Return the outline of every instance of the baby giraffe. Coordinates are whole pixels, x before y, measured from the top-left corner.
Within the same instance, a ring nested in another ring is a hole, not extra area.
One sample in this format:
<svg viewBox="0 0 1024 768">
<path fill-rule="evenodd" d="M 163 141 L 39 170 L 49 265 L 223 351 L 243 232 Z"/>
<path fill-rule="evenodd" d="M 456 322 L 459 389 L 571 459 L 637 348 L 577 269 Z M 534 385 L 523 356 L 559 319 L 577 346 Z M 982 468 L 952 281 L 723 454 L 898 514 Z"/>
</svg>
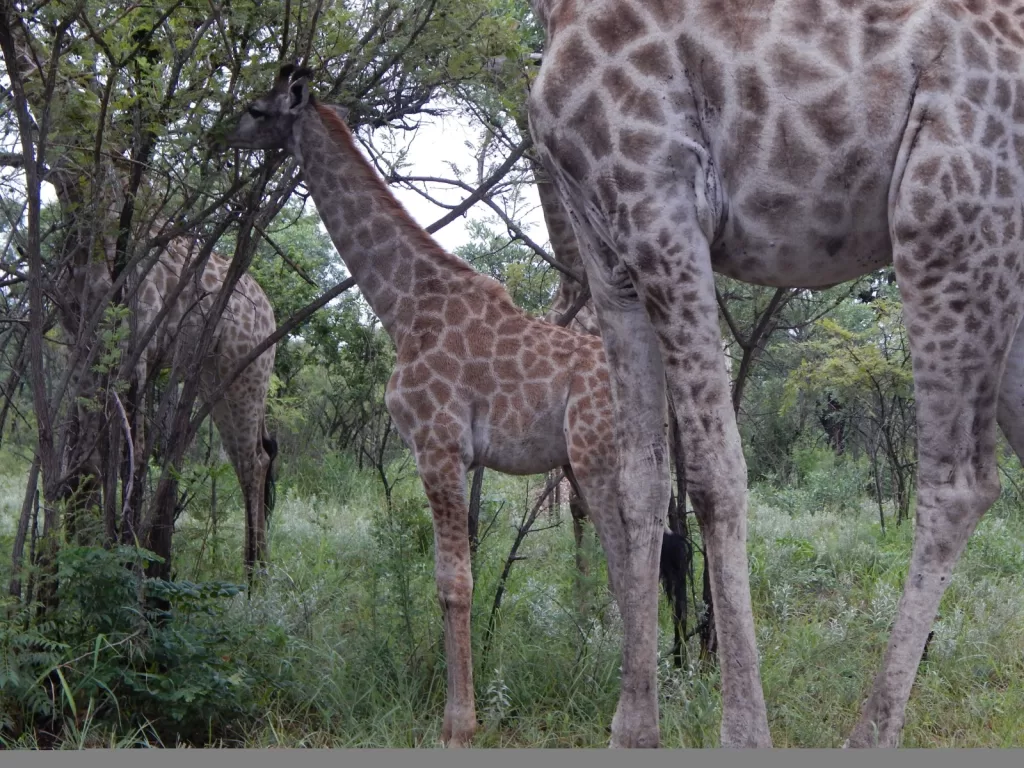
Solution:
<svg viewBox="0 0 1024 768">
<path fill-rule="evenodd" d="M 412 452 L 433 513 L 436 581 L 444 622 L 448 689 L 441 739 L 451 746 L 468 746 L 476 727 L 471 654 L 470 614 L 472 587 L 467 519 L 466 473 L 479 465 L 512 475 L 540 474 L 561 466 L 582 497 L 606 554 L 611 587 L 617 598 L 616 579 L 628 565 L 631 547 L 616 509 L 615 437 L 608 370 L 601 340 L 530 317 L 514 305 L 503 286 L 442 249 L 408 214 L 358 149 L 338 107 L 319 104 L 308 89 L 309 70 L 283 66 L 271 91 L 250 106 L 226 141 L 231 148 L 286 149 L 301 165 L 306 186 L 341 257 L 396 346 L 397 362 L 386 391 L 386 403 L 398 431 Z M 627 625 L 623 654 L 635 646 Z M 638 682 L 623 677 L 622 690 L 628 693 Z"/>
</svg>

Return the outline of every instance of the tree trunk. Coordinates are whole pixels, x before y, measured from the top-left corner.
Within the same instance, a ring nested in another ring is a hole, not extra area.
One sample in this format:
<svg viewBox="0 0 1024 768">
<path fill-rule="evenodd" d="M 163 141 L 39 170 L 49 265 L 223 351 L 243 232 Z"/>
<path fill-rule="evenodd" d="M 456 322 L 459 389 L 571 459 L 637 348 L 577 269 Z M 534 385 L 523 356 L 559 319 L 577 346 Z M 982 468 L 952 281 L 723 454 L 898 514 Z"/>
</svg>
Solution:
<svg viewBox="0 0 1024 768">
<path fill-rule="evenodd" d="M 38 501 L 38 480 L 40 465 L 38 454 L 33 459 L 30 470 L 12 554 L 11 577 L 9 589 L 10 594 L 17 599 L 21 599 L 21 571 L 26 541 L 33 510 Z"/>
<path fill-rule="evenodd" d="M 145 548 L 162 558 L 164 562 L 152 562 L 147 565 L 146 575 L 151 578 L 169 580 L 171 567 L 172 539 L 175 511 L 178 499 L 178 485 L 173 476 L 167 475 L 158 485 L 151 512 L 153 521 Z"/>
<path fill-rule="evenodd" d="M 471 560 L 475 561 L 476 553 L 479 545 L 478 534 L 482 495 L 482 487 L 484 476 L 484 467 L 478 467 L 473 471 L 468 510 L 468 532 L 470 543 Z"/>
</svg>

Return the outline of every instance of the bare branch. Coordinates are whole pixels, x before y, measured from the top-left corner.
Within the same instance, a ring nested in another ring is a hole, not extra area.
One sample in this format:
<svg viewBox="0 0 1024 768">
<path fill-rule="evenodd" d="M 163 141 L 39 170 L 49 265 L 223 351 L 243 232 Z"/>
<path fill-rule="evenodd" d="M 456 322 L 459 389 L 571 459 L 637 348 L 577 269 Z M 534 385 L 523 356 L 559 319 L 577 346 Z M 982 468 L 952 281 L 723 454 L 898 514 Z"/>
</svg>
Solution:
<svg viewBox="0 0 1024 768">
<path fill-rule="evenodd" d="M 580 292 L 573 304 L 556 322 L 555 324 L 563 327 L 567 327 L 586 304 L 590 297 L 590 292 L 589 285 L 586 285 Z"/>
<path fill-rule="evenodd" d="M 474 205 L 485 197 L 508 173 L 532 145 L 532 139 L 526 138 L 513 150 L 503 164 L 499 167 L 461 203 L 440 219 L 425 228 L 428 233 L 435 233 L 464 214 Z"/>
<path fill-rule="evenodd" d="M 115 390 L 111 392 L 112 396 L 120 417 L 122 427 L 124 431 L 128 455 L 127 467 L 128 475 L 127 482 L 123 491 L 123 500 L 122 519 L 129 520 L 129 512 L 132 496 L 132 490 L 134 478 L 134 443 L 130 426 L 126 412 Z"/>
<path fill-rule="evenodd" d="M 306 272 L 287 255 L 267 233 L 263 228 L 254 223 L 254 228 L 257 232 L 274 250 L 280 257 L 287 264 L 308 284 L 312 287 L 319 289 L 318 284 L 310 278 Z"/>
</svg>

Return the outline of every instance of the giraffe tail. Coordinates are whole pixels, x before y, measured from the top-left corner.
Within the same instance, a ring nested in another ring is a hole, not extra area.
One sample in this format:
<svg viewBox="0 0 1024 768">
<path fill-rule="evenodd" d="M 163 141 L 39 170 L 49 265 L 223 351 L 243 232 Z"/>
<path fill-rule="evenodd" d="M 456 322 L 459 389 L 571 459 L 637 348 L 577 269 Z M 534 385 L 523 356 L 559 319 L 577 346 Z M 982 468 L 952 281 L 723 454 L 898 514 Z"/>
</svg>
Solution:
<svg viewBox="0 0 1024 768">
<path fill-rule="evenodd" d="M 686 593 L 688 576 L 692 578 L 692 548 L 687 538 L 666 528 L 663 532 L 663 536 L 660 557 L 660 580 L 671 607 L 673 616 L 674 642 L 671 654 L 677 667 L 682 667 L 683 647 L 685 640 L 687 618 L 687 598 Z"/>
<path fill-rule="evenodd" d="M 261 442 L 270 459 L 265 477 L 264 490 L 264 502 L 265 514 L 268 520 L 274 508 L 276 500 L 276 478 L 278 447 L 277 439 L 266 430 L 264 426 Z"/>
</svg>

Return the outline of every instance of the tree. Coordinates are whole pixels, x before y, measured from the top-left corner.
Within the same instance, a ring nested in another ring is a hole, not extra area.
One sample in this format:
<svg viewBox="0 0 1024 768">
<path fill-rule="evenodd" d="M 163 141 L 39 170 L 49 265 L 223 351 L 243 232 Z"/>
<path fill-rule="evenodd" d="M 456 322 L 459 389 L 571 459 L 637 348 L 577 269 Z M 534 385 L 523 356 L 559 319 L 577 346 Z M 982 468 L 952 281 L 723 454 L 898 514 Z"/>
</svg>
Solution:
<svg viewBox="0 0 1024 768">
<path fill-rule="evenodd" d="M 884 530 L 883 498 L 890 495 L 895 499 L 897 525 L 908 517 L 914 486 L 916 463 L 916 426 L 913 395 L 913 381 L 910 352 L 902 319 L 902 307 L 895 286 L 886 286 L 874 295 L 871 302 L 848 305 L 840 316 L 817 321 L 821 334 L 799 346 L 803 359 L 787 379 L 787 387 L 790 403 L 814 397 L 819 400 L 825 397 L 843 404 L 844 419 L 865 452 L 870 456 L 881 525 Z"/>
<path fill-rule="evenodd" d="M 11 183 L 26 214 L 8 219 L 20 262 L 10 267 L 27 282 L 28 306 L 23 364 L 33 394 L 44 511 L 44 553 L 52 559 L 62 506 L 73 501 L 74 516 L 84 520 L 93 508 L 111 510 L 130 487 L 145 487 L 151 457 L 160 456 L 154 501 L 138 513 L 140 540 L 165 559 L 155 572 L 168 575 L 176 468 L 202 421 L 193 416 L 198 386 L 198 364 L 234 284 L 252 261 L 257 249 L 300 184 L 295 168 L 280 155 L 241 165 L 211 151 L 209 139 L 219 133 L 242 94 L 263 84 L 269 71 L 286 59 L 316 65 L 321 97 L 348 105 L 353 126 L 408 125 L 437 95 L 483 76 L 482 61 L 519 50 L 518 31 L 500 2 L 424 0 L 323 7 L 321 3 L 199 4 L 178 1 L 122 8 L 83 0 L 69 4 L 5 3 L 0 13 L 0 42 L 13 106 L 0 121 L 3 146 L 17 146 L 2 159 L 21 174 Z M 236 228 L 231 269 L 222 291 L 212 300 L 197 347 L 170 370 L 161 403 L 143 413 L 140 407 L 146 384 L 132 377 L 151 329 L 135 328 L 130 311 L 138 283 L 163 246 L 178 236 L 197 238 L 191 269 L 200 271 L 223 235 Z M 48 370 L 43 363 L 52 313 L 72 343 L 64 372 Z M 134 457 L 139 477 L 126 464 L 126 449 L 144 424 L 171 424 L 169 443 L 159 446 L 149 438 Z M 55 226 L 44 224 L 44 187 L 56 190 Z M 90 284 L 97 271 L 106 271 L 110 288 L 96 292 Z M 150 534 L 165 531 L 159 547 Z"/>
</svg>

